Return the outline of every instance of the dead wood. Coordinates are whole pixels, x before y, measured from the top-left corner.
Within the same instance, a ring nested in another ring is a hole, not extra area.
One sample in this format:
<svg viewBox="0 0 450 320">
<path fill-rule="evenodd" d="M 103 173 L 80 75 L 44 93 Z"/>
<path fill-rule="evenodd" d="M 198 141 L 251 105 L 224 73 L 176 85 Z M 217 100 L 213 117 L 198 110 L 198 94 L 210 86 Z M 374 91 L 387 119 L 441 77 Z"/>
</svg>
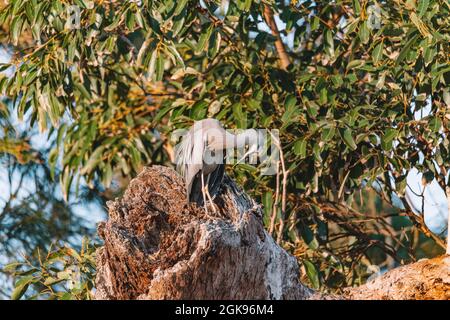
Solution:
<svg viewBox="0 0 450 320">
<path fill-rule="evenodd" d="M 299 281 L 299 268 L 296 259 L 277 244 L 265 230 L 262 221 L 262 209 L 229 178 L 225 177 L 221 193 L 215 200 L 219 211 L 218 215 L 207 215 L 203 209 L 193 204 L 187 204 L 182 178 L 172 169 L 160 166 L 146 167 L 129 185 L 122 198 L 108 203 L 109 219 L 99 225 L 98 232 L 105 244 L 97 251 L 97 272 L 95 298 L 100 299 L 336 299 L 450 299 L 449 263 L 443 258 L 422 261 L 390 271 L 381 277 L 358 288 L 348 288 L 342 297 L 324 295 L 313 291 Z"/>
</svg>

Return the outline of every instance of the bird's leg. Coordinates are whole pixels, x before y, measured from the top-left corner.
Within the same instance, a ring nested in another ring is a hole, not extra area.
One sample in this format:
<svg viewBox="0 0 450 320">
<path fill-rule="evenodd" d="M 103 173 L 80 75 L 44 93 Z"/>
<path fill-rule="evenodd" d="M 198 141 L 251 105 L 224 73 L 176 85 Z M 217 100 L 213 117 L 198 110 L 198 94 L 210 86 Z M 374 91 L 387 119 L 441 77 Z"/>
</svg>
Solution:
<svg viewBox="0 0 450 320">
<path fill-rule="evenodd" d="M 201 187 L 203 197 L 204 205 L 204 206 L 206 213 L 208 213 L 207 202 L 206 195 L 206 191 L 205 193 L 206 189 L 205 188 L 204 177 L 203 173 L 201 173 L 201 177 L 202 189 Z"/>
<path fill-rule="evenodd" d="M 208 198 L 213 209 L 213 212 L 216 213 L 217 213 L 217 211 L 214 204 L 211 196 L 209 192 L 209 181 L 211 176 L 209 175 L 208 175 L 205 188 L 205 192 Z"/>
<path fill-rule="evenodd" d="M 208 198 L 213 209 L 213 212 L 216 213 L 217 213 L 217 211 L 213 202 L 211 195 L 210 196 L 208 185 L 206 185 L 205 190 L 205 192 Z"/>
</svg>

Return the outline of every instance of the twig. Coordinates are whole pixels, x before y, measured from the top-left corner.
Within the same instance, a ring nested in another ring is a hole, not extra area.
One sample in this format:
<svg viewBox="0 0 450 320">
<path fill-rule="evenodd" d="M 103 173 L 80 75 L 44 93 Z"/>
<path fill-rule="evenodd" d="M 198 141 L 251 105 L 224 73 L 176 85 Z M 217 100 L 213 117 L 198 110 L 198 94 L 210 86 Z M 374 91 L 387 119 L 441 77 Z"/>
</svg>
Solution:
<svg viewBox="0 0 450 320">
<path fill-rule="evenodd" d="M 278 209 L 279 194 L 280 182 L 280 173 L 279 166 L 280 162 L 278 160 L 276 163 L 276 183 L 275 196 L 275 200 L 273 206 L 272 213 L 269 230 L 269 232 L 272 236 L 274 229 L 275 221 Z"/>
<path fill-rule="evenodd" d="M 281 207 L 281 212 L 280 223 L 277 235 L 277 243 L 280 243 L 282 239 L 282 235 L 284 228 L 284 224 L 286 209 L 286 204 L 287 184 L 287 180 L 289 172 L 289 170 L 286 170 L 284 158 L 284 155 L 279 139 L 273 135 L 273 133 L 269 131 L 269 132 L 271 136 L 274 141 L 275 146 L 277 147 L 280 153 L 280 161 L 283 175 L 282 184 L 283 190 L 282 188 Z"/>
<path fill-rule="evenodd" d="M 405 209 L 402 213 L 406 216 L 408 216 L 413 223 L 415 227 L 423 233 L 427 237 L 432 239 L 440 246 L 445 249 L 446 247 L 445 243 L 442 239 L 431 232 L 425 223 L 423 215 L 418 215 L 413 212 L 411 206 L 405 198 L 406 197 L 400 197 L 400 201 L 401 200 Z M 387 199 L 383 192 L 379 192 L 374 187 L 374 190 L 382 199 L 388 203 L 393 203 L 388 199 Z M 390 192 L 393 193 L 393 190 L 390 189 Z"/>
</svg>

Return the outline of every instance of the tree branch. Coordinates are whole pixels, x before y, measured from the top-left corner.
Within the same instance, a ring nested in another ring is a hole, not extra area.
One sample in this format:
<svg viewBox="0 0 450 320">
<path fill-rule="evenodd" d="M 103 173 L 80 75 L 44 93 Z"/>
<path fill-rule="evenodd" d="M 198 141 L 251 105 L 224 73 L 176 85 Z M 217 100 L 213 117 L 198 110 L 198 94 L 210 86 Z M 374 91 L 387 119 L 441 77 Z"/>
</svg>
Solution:
<svg viewBox="0 0 450 320">
<path fill-rule="evenodd" d="M 263 13 L 264 18 L 271 31 L 272 35 L 276 37 L 275 46 L 279 57 L 280 63 L 281 68 L 286 70 L 290 63 L 290 59 L 285 48 L 285 46 L 281 38 L 278 28 L 274 19 L 274 14 L 271 8 L 266 4 L 264 4 L 264 8 Z"/>
</svg>

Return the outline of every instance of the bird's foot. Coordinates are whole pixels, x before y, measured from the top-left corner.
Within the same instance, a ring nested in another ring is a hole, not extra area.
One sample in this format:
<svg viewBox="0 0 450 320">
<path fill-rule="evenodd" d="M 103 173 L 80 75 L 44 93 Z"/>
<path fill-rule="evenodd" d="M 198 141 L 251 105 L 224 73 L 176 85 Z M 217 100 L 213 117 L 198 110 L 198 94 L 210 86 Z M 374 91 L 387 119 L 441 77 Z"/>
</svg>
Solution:
<svg viewBox="0 0 450 320">
<path fill-rule="evenodd" d="M 206 186 L 205 189 L 205 194 L 207 197 L 209 203 L 212 208 L 214 213 L 217 213 L 217 210 L 211 196 L 209 192 L 208 186 Z"/>
<path fill-rule="evenodd" d="M 206 202 L 203 206 L 206 213 L 209 214 L 212 208 L 212 213 L 216 214 L 218 211 L 216 205 L 212 202 L 208 202 L 210 201 Z"/>
<path fill-rule="evenodd" d="M 209 203 L 212 208 L 214 214 L 217 214 L 218 211 L 215 204 L 212 202 Z"/>
</svg>

